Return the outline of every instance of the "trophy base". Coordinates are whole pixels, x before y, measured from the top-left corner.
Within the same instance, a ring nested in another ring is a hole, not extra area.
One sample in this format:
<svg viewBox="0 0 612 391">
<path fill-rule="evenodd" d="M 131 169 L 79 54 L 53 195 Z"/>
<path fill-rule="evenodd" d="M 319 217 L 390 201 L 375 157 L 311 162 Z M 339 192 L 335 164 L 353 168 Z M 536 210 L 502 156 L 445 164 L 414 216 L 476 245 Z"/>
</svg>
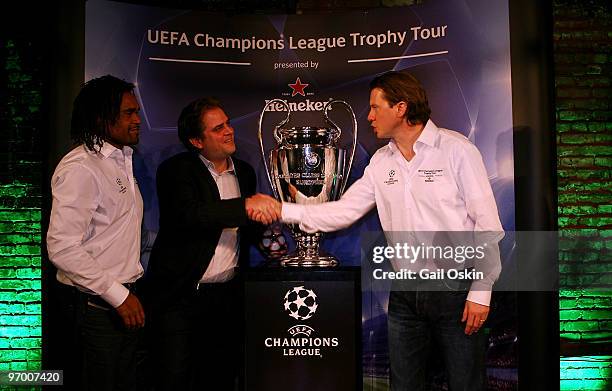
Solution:
<svg viewBox="0 0 612 391">
<path fill-rule="evenodd" d="M 280 262 L 281 266 L 286 267 L 334 267 L 338 265 L 338 260 L 332 256 L 322 255 L 310 256 L 310 257 L 301 255 L 296 253 L 284 256 L 280 258 Z"/>
</svg>

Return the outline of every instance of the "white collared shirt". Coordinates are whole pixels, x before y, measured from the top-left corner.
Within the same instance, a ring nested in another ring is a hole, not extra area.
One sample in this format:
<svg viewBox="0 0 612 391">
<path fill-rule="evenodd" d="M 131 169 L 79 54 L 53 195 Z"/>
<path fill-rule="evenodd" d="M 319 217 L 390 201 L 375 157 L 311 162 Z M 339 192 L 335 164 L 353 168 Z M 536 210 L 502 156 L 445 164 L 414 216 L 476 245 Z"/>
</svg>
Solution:
<svg viewBox="0 0 612 391">
<path fill-rule="evenodd" d="M 129 147 L 117 148 L 105 142 L 100 151 L 95 153 L 80 145 L 64 156 L 56 168 L 51 181 L 53 201 L 47 238 L 48 256 L 58 269 L 57 278 L 62 283 L 75 286 L 85 292 L 98 295 L 114 307 L 121 305 L 130 292 L 121 284 L 133 282 L 144 273 L 140 261 L 140 240 L 143 202 L 133 174 L 132 161 L 133 150 Z"/>
<path fill-rule="evenodd" d="M 199 283 L 218 283 L 227 281 L 233 278 L 238 263 L 239 251 L 238 227 L 232 227 L 223 229 L 212 259 L 201 279 Z M 199 157 L 206 166 L 211 174 L 217 186 L 221 200 L 236 198 L 241 196 L 238 180 L 235 174 L 233 161 L 228 157 L 228 168 L 221 173 L 215 172 L 214 164 L 200 154 Z"/>
<path fill-rule="evenodd" d="M 455 131 L 439 128 L 430 119 L 414 145 L 415 156 L 409 162 L 404 158 L 393 140 L 374 154 L 362 177 L 349 188 L 339 201 L 316 205 L 300 205 L 283 203 L 282 220 L 288 223 L 300 223 L 300 228 L 307 232 L 328 232 L 345 228 L 376 206 L 382 227 L 385 232 L 462 231 L 488 231 L 500 233 L 502 229 L 495 201 L 481 155 L 477 149 L 466 137 Z M 476 292 L 473 285 L 468 300 L 487 305 L 490 301 L 490 293 L 481 285 Z M 497 271 L 486 284 L 490 288 L 499 275 Z"/>
</svg>

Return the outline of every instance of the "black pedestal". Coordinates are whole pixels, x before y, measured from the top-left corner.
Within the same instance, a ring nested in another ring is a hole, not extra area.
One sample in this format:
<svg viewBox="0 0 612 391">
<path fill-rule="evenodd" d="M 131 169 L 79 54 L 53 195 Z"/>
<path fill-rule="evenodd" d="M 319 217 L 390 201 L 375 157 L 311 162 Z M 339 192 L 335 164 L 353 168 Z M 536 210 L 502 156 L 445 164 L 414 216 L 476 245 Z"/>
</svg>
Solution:
<svg viewBox="0 0 612 391">
<path fill-rule="evenodd" d="M 246 389 L 250 391 L 296 391 L 300 390 L 337 391 L 361 389 L 361 363 L 360 340 L 361 335 L 360 278 L 359 268 L 341 268 L 311 269 L 271 267 L 261 267 L 247 271 L 245 288 L 246 302 Z"/>
</svg>

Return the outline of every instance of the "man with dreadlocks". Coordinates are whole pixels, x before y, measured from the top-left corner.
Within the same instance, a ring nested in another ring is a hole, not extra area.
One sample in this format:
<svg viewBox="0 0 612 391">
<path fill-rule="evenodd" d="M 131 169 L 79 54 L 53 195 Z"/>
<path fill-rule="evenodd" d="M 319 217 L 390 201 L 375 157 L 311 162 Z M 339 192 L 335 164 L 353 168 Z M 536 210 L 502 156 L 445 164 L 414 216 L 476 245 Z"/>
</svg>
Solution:
<svg viewBox="0 0 612 391">
<path fill-rule="evenodd" d="M 76 145 L 58 164 L 51 181 L 53 201 L 47 238 L 49 258 L 57 268 L 57 279 L 60 283 L 65 308 L 72 308 L 73 319 L 65 319 L 66 327 L 73 326 L 75 334 L 79 336 L 77 352 L 71 352 L 73 358 L 82 364 L 81 373 L 66 373 L 67 383 L 79 377 L 84 384 L 75 384 L 75 389 L 100 390 L 123 390 L 133 388 L 135 365 L 134 355 L 137 343 L 137 331 L 146 323 L 142 305 L 133 290 L 134 284 L 144 273 L 139 261 L 140 241 L 140 229 L 143 211 L 143 203 L 132 169 L 132 146 L 138 143 L 140 122 L 138 103 L 133 91 L 134 85 L 108 75 L 87 81 L 74 101 L 71 128 L 71 136 Z"/>
</svg>

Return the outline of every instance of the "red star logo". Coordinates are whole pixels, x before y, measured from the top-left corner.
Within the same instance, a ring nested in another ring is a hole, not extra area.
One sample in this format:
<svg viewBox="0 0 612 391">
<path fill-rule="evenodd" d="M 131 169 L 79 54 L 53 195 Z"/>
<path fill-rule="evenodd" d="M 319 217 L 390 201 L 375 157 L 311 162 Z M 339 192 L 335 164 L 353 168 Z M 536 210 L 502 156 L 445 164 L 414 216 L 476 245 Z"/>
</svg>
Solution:
<svg viewBox="0 0 612 391">
<path fill-rule="evenodd" d="M 304 83 L 306 84 L 301 83 L 301 81 L 299 77 L 298 77 L 295 82 L 296 83 L 289 83 L 288 86 L 292 88 L 292 97 L 298 94 L 305 96 L 305 94 L 304 90 L 309 84 Z"/>
</svg>

